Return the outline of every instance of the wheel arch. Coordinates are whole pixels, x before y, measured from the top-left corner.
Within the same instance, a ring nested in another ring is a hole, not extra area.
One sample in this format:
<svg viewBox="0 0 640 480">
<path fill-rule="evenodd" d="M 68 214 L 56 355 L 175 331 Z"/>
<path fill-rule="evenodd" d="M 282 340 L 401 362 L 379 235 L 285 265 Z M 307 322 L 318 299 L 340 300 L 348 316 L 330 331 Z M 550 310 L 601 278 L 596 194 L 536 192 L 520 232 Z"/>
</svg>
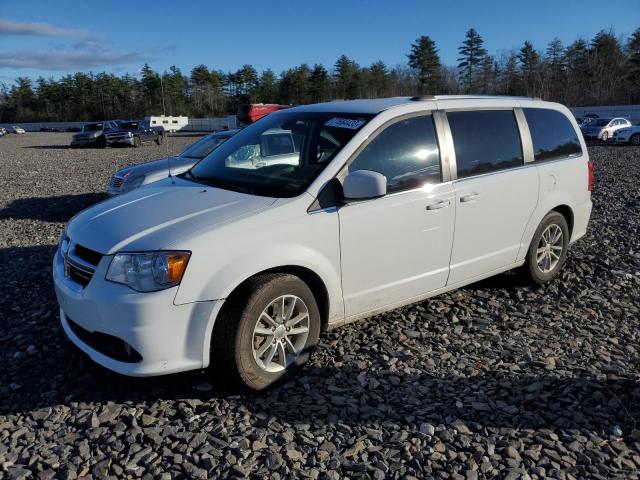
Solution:
<svg viewBox="0 0 640 480">
<path fill-rule="evenodd" d="M 307 267 L 291 264 L 264 269 L 248 276 L 234 287 L 232 289 L 225 299 L 221 300 L 218 308 L 214 308 L 212 312 L 208 327 L 205 332 L 203 351 L 203 367 L 205 368 L 210 365 L 211 359 L 211 345 L 213 336 L 216 330 L 217 319 L 224 313 L 227 302 L 242 291 L 250 280 L 260 275 L 271 274 L 290 274 L 296 276 L 308 285 L 316 299 L 321 316 L 321 332 L 326 331 L 329 323 L 330 310 L 331 306 L 329 289 L 319 274 Z"/>
<path fill-rule="evenodd" d="M 563 204 L 555 207 L 548 212 L 555 211 L 559 213 L 564 217 L 567 222 L 568 227 L 569 231 L 569 238 L 571 238 L 573 232 L 574 220 L 574 214 L 572 208 L 565 204 Z"/>
</svg>

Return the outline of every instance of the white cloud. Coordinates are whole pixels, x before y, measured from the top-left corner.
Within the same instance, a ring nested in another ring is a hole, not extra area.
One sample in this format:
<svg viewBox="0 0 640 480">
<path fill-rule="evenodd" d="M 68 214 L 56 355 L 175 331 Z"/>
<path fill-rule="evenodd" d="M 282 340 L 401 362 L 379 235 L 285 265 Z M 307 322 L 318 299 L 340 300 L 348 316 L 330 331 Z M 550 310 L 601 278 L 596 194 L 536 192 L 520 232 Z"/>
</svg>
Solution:
<svg viewBox="0 0 640 480">
<path fill-rule="evenodd" d="M 62 28 L 46 23 L 33 23 L 17 22 L 0 18 L 0 36 L 28 36 L 51 37 L 69 37 L 86 36 L 90 33 L 85 30 Z"/>
<path fill-rule="evenodd" d="M 91 51 L 30 51 L 0 52 L 0 68 L 27 69 L 68 71 L 77 71 L 92 68 L 127 64 L 140 62 L 140 54 L 136 52 L 130 52 L 120 53 L 107 50 Z"/>
</svg>

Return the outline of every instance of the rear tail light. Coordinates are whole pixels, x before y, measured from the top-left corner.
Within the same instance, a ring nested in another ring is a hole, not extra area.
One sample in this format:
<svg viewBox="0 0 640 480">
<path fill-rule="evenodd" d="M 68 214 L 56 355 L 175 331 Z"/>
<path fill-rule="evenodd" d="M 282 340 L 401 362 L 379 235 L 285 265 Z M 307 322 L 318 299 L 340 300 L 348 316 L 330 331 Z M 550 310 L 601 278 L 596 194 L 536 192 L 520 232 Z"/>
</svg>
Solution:
<svg viewBox="0 0 640 480">
<path fill-rule="evenodd" d="M 594 167 L 593 163 L 590 159 L 588 162 L 588 191 L 592 191 L 592 189 L 594 182 Z"/>
</svg>

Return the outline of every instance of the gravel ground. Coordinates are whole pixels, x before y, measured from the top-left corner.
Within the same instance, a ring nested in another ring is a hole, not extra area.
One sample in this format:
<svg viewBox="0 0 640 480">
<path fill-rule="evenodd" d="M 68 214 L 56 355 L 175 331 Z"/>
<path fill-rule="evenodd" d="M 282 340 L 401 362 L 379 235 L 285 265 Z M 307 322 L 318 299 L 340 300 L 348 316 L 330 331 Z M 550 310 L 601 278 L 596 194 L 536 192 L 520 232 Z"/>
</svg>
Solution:
<svg viewBox="0 0 640 480">
<path fill-rule="evenodd" d="M 200 372 L 149 379 L 130 379 L 108 372 L 89 361 L 66 340 L 58 322 L 58 311 L 51 283 L 50 262 L 64 222 L 81 209 L 102 198 L 105 183 L 115 168 L 181 150 L 192 138 L 171 138 L 168 146 L 149 145 L 139 149 L 69 150 L 67 134 L 38 133 L 0 138 L 0 274 L 4 281 L 0 287 L 0 478 L 195 478 L 245 476 L 256 478 L 422 478 L 471 479 L 494 478 L 637 478 L 640 465 L 640 334 L 639 330 L 640 288 L 640 148 L 595 146 L 590 151 L 596 167 L 595 205 L 588 235 L 573 247 L 561 278 L 546 287 L 532 289 L 506 274 L 436 298 L 324 334 L 310 366 L 291 383 L 258 396 L 229 395 L 215 388 L 216 380 L 210 373 Z"/>
</svg>

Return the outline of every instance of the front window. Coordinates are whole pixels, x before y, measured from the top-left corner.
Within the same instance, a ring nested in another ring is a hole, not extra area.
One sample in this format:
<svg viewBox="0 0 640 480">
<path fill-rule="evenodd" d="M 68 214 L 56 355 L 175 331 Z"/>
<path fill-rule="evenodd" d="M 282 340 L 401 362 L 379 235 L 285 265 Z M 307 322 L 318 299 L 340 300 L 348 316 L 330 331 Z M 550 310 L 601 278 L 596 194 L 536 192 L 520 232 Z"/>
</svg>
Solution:
<svg viewBox="0 0 640 480">
<path fill-rule="evenodd" d="M 179 155 L 183 157 L 201 160 L 215 149 L 221 145 L 231 137 L 228 136 L 208 136 L 201 139 L 191 145 Z"/>
<path fill-rule="evenodd" d="M 595 119 L 589 124 L 592 126 L 600 127 L 604 127 L 608 125 L 610 121 L 611 120 L 605 119 Z"/>
<path fill-rule="evenodd" d="M 101 123 L 92 123 L 94 124 L 89 124 L 84 126 L 83 129 L 84 132 L 88 132 L 99 131 L 103 130 L 103 124 Z"/>
<path fill-rule="evenodd" d="M 187 179 L 222 188 L 258 195 L 277 197 L 293 197 L 301 194 L 361 128 L 371 119 L 372 115 L 347 113 L 305 112 L 284 111 L 271 114 L 241 131 L 215 150 L 183 176 Z"/>
</svg>

